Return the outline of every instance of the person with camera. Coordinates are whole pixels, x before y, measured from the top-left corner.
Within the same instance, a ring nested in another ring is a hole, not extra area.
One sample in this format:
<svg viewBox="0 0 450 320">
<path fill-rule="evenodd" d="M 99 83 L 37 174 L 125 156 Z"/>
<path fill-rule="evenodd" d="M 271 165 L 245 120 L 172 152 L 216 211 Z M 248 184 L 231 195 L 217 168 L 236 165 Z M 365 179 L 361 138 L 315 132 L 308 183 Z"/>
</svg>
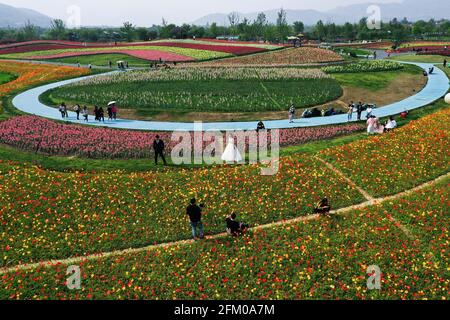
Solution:
<svg viewBox="0 0 450 320">
<path fill-rule="evenodd" d="M 186 212 L 189 217 L 192 230 L 193 239 L 196 240 L 199 238 L 204 240 L 204 229 L 203 224 L 201 220 L 202 216 L 202 210 L 205 206 L 203 204 L 197 205 L 196 200 L 197 199 L 191 199 L 190 204 L 187 208 Z"/>
<path fill-rule="evenodd" d="M 235 237 L 243 234 L 249 227 L 249 225 L 236 221 L 237 216 L 236 213 L 232 213 L 226 220 L 227 229 L 227 233 L 232 236 Z"/>
</svg>

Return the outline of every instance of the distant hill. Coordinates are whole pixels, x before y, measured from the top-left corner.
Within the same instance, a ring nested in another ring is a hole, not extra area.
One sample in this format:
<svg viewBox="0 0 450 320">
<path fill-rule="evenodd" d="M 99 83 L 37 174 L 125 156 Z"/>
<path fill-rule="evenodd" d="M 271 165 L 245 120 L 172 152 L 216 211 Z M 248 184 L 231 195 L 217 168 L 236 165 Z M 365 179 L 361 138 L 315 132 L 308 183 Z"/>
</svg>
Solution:
<svg viewBox="0 0 450 320">
<path fill-rule="evenodd" d="M 19 8 L 14 7 L 0 3 L 0 28 L 4 28 L 9 27 L 14 28 L 18 28 L 23 26 L 29 21 L 33 24 L 40 27 L 49 27 L 51 23 L 52 18 L 31 9 Z"/>
<path fill-rule="evenodd" d="M 450 18 L 450 0 L 403 0 L 403 3 L 398 3 L 378 4 L 381 10 L 381 17 L 383 21 L 388 21 L 393 18 L 397 18 L 401 19 L 406 17 L 411 21 L 435 19 Z M 315 10 L 290 10 L 286 9 L 288 22 L 302 21 L 305 25 L 314 25 L 318 21 L 339 23 L 352 22 L 358 22 L 361 18 L 369 16 L 366 12 L 368 6 L 375 3 L 368 3 L 366 4 L 360 4 L 338 7 L 328 11 L 322 12 Z M 228 25 L 228 14 L 215 13 L 210 15 L 205 16 L 193 22 L 193 24 L 202 25 L 206 25 L 215 22 L 219 25 Z M 276 22 L 278 9 L 265 11 L 268 21 L 274 23 Z M 239 13 L 241 19 L 246 18 L 252 21 L 257 17 L 257 12 L 251 13 Z"/>
</svg>

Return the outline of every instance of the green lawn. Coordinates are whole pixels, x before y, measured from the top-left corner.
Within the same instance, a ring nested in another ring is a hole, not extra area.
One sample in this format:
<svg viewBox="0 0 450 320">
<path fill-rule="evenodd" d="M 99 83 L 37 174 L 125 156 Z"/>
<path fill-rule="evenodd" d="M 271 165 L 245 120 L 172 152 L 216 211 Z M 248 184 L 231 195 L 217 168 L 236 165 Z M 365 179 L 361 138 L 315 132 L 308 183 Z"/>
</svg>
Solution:
<svg viewBox="0 0 450 320">
<path fill-rule="evenodd" d="M 386 88 L 395 78 L 403 74 L 412 74 L 416 75 L 421 73 L 421 69 L 415 66 L 408 65 L 403 68 L 404 69 L 392 71 L 375 72 L 355 73 L 349 73 L 335 74 L 331 75 L 338 81 L 338 83 L 342 86 L 368 89 L 376 91 Z"/>
<path fill-rule="evenodd" d="M 109 61 L 113 62 L 113 67 L 117 67 L 117 61 L 121 61 L 128 62 L 130 67 L 148 67 L 151 62 L 123 54 L 98 54 L 94 55 L 84 55 L 72 57 L 53 59 L 47 61 L 74 64 L 81 63 L 79 64 L 86 65 L 91 64 L 94 66 L 109 66 Z"/>
<path fill-rule="evenodd" d="M 406 54 L 408 55 L 404 55 L 394 56 L 388 59 L 397 61 L 414 62 L 435 63 L 443 63 L 444 58 L 447 58 L 447 60 L 450 60 L 449 57 L 445 57 L 440 55 L 420 55 Z"/>
<path fill-rule="evenodd" d="M 17 78 L 17 76 L 12 74 L 1 72 L 0 73 L 0 85 L 1 85 L 8 82 L 12 81 Z"/>
</svg>

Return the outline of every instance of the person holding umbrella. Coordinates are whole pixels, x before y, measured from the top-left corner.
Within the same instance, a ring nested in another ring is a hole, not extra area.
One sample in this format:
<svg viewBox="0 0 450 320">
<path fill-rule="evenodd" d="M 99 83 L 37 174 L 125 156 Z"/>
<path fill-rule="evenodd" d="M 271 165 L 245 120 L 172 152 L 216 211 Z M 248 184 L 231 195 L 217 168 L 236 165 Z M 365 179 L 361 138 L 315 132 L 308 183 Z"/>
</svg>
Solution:
<svg viewBox="0 0 450 320">
<path fill-rule="evenodd" d="M 116 105 L 116 101 L 112 101 L 108 103 L 108 108 L 111 108 L 112 115 L 112 119 L 116 120 L 117 119 L 117 115 L 118 109 Z"/>
</svg>

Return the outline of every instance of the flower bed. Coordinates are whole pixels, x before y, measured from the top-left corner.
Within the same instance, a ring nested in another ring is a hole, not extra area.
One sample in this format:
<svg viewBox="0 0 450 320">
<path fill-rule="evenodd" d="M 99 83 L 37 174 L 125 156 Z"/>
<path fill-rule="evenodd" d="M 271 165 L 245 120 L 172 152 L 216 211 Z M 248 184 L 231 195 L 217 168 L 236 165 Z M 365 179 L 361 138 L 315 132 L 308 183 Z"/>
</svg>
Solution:
<svg viewBox="0 0 450 320">
<path fill-rule="evenodd" d="M 404 66 L 398 62 L 383 60 L 378 60 L 376 61 L 372 61 L 362 62 L 336 66 L 329 66 L 322 68 L 323 71 L 330 74 L 337 73 L 355 73 L 370 72 L 391 71 L 398 70 L 404 68 Z"/>
<path fill-rule="evenodd" d="M 176 113 L 197 112 L 244 112 L 277 111 L 286 110 L 290 104 L 294 103 L 298 108 L 320 105 L 336 99 L 342 95 L 342 89 L 336 80 L 328 76 L 319 70 L 307 70 L 296 68 L 282 68 L 276 69 L 254 68 L 250 70 L 243 68 L 177 68 L 170 70 L 135 72 L 113 76 L 101 77 L 88 81 L 58 88 L 45 93 L 52 104 L 56 104 L 62 101 L 92 105 L 102 105 L 112 100 L 118 101 L 124 108 L 137 110 L 137 115 L 151 119 L 155 114 L 164 113 L 170 113 L 173 117 Z"/>
<path fill-rule="evenodd" d="M 354 211 L 340 217 L 291 224 L 253 232 L 244 237 L 236 239 L 227 238 L 165 248 L 80 263 L 82 278 L 82 290 L 68 290 L 65 284 L 67 265 L 58 265 L 48 269 L 38 268 L 27 271 L 19 271 L 2 276 L 0 299 L 175 299 L 179 300 L 202 299 L 247 300 L 292 299 L 448 299 L 448 238 L 449 222 L 442 201 L 449 198 L 448 182 L 400 199 L 400 211 L 425 224 L 407 224 L 419 239 L 420 243 L 410 239 L 387 217 L 398 209 L 397 205 L 388 203 Z M 377 265 L 381 271 L 381 290 L 369 290 L 367 286 L 367 269 L 369 265 Z M 424 227 L 428 230 L 429 236 L 414 232 Z"/>
<path fill-rule="evenodd" d="M 162 52 L 184 56 L 188 58 L 198 60 L 205 60 L 225 57 L 230 56 L 230 54 L 222 52 L 174 47 L 135 45 L 126 45 L 124 46 L 117 46 L 113 47 L 109 46 L 105 47 L 100 47 L 77 49 L 45 50 L 43 51 L 32 51 L 24 53 L 8 54 L 0 54 L 0 58 L 17 59 L 45 59 L 69 56 L 104 53 L 121 53 L 129 51 L 138 52 L 141 56 L 145 56 L 144 51 L 148 51 L 153 61 L 154 55 L 153 51 L 158 53 Z"/>
<path fill-rule="evenodd" d="M 0 61 L 0 70 L 6 72 L 13 74 L 18 75 L 16 79 L 0 86 L 0 97 L 18 90 L 41 83 L 56 80 L 73 76 L 73 77 L 85 75 L 89 73 L 89 71 L 85 69 L 74 68 L 70 67 L 59 67 L 51 65 L 41 65 L 27 63 L 6 61 Z"/>
<path fill-rule="evenodd" d="M 355 142 L 341 147 L 323 151 L 322 155 L 348 175 L 352 180 L 371 194 L 378 196 L 397 193 L 402 190 L 411 188 L 422 182 L 433 178 L 449 171 L 450 167 L 450 110 L 448 108 L 412 122 L 406 126 L 385 135 L 372 137 L 368 139 Z"/>
<path fill-rule="evenodd" d="M 143 158 L 150 157 L 152 153 L 152 143 L 157 133 L 164 140 L 167 146 L 168 153 L 176 143 L 171 141 L 171 132 L 147 132 L 119 130 L 62 124 L 34 116 L 21 116 L 0 123 L 0 142 L 26 151 L 39 152 L 52 155 L 73 156 L 102 159 L 131 158 Z M 317 128 L 308 128 L 286 129 L 280 130 L 280 144 L 285 146 L 332 138 L 338 136 L 361 131 L 363 126 L 355 124 L 325 127 Z"/>
<path fill-rule="evenodd" d="M 227 53 L 235 55 L 242 55 L 263 52 L 267 49 L 248 46 L 238 46 L 220 45 L 204 44 L 184 42 L 157 42 L 157 46 L 172 47 L 176 47 L 194 49 L 201 50 L 214 51 Z"/>
<path fill-rule="evenodd" d="M 90 55 L 103 54 L 125 54 L 134 57 L 150 61 L 159 61 L 160 59 L 167 62 L 183 62 L 196 61 L 193 58 L 173 53 L 155 50 L 118 50 L 114 49 L 108 50 L 102 50 L 98 51 L 78 52 L 69 52 L 47 55 L 31 56 L 27 59 L 38 60 L 43 60 L 73 57 Z"/>
<path fill-rule="evenodd" d="M 34 166 L 0 163 L 0 224 L 2 228 L 0 235 L 0 247 L 2 251 L 0 266 L 106 251 L 116 249 L 143 246 L 149 244 L 190 238 L 190 230 L 186 220 L 185 209 L 190 199 L 194 196 L 206 205 L 203 219 L 208 233 L 218 233 L 224 231 L 224 219 L 233 211 L 237 210 L 243 219 L 254 225 L 272 222 L 310 214 L 315 203 L 326 193 L 336 208 L 364 201 L 362 196 L 342 178 L 308 155 L 280 158 L 280 170 L 276 176 L 262 176 L 258 166 L 253 165 L 209 168 L 193 170 L 179 169 L 168 169 L 157 172 L 136 173 L 116 172 L 92 173 L 61 173 L 46 171 Z"/>
<path fill-rule="evenodd" d="M 206 62 L 201 65 L 206 66 L 276 66 L 297 65 L 321 63 L 342 61 L 342 57 L 339 55 L 329 50 L 314 48 L 305 48 L 293 48 L 248 56 L 231 58 L 210 62 Z"/>
</svg>

